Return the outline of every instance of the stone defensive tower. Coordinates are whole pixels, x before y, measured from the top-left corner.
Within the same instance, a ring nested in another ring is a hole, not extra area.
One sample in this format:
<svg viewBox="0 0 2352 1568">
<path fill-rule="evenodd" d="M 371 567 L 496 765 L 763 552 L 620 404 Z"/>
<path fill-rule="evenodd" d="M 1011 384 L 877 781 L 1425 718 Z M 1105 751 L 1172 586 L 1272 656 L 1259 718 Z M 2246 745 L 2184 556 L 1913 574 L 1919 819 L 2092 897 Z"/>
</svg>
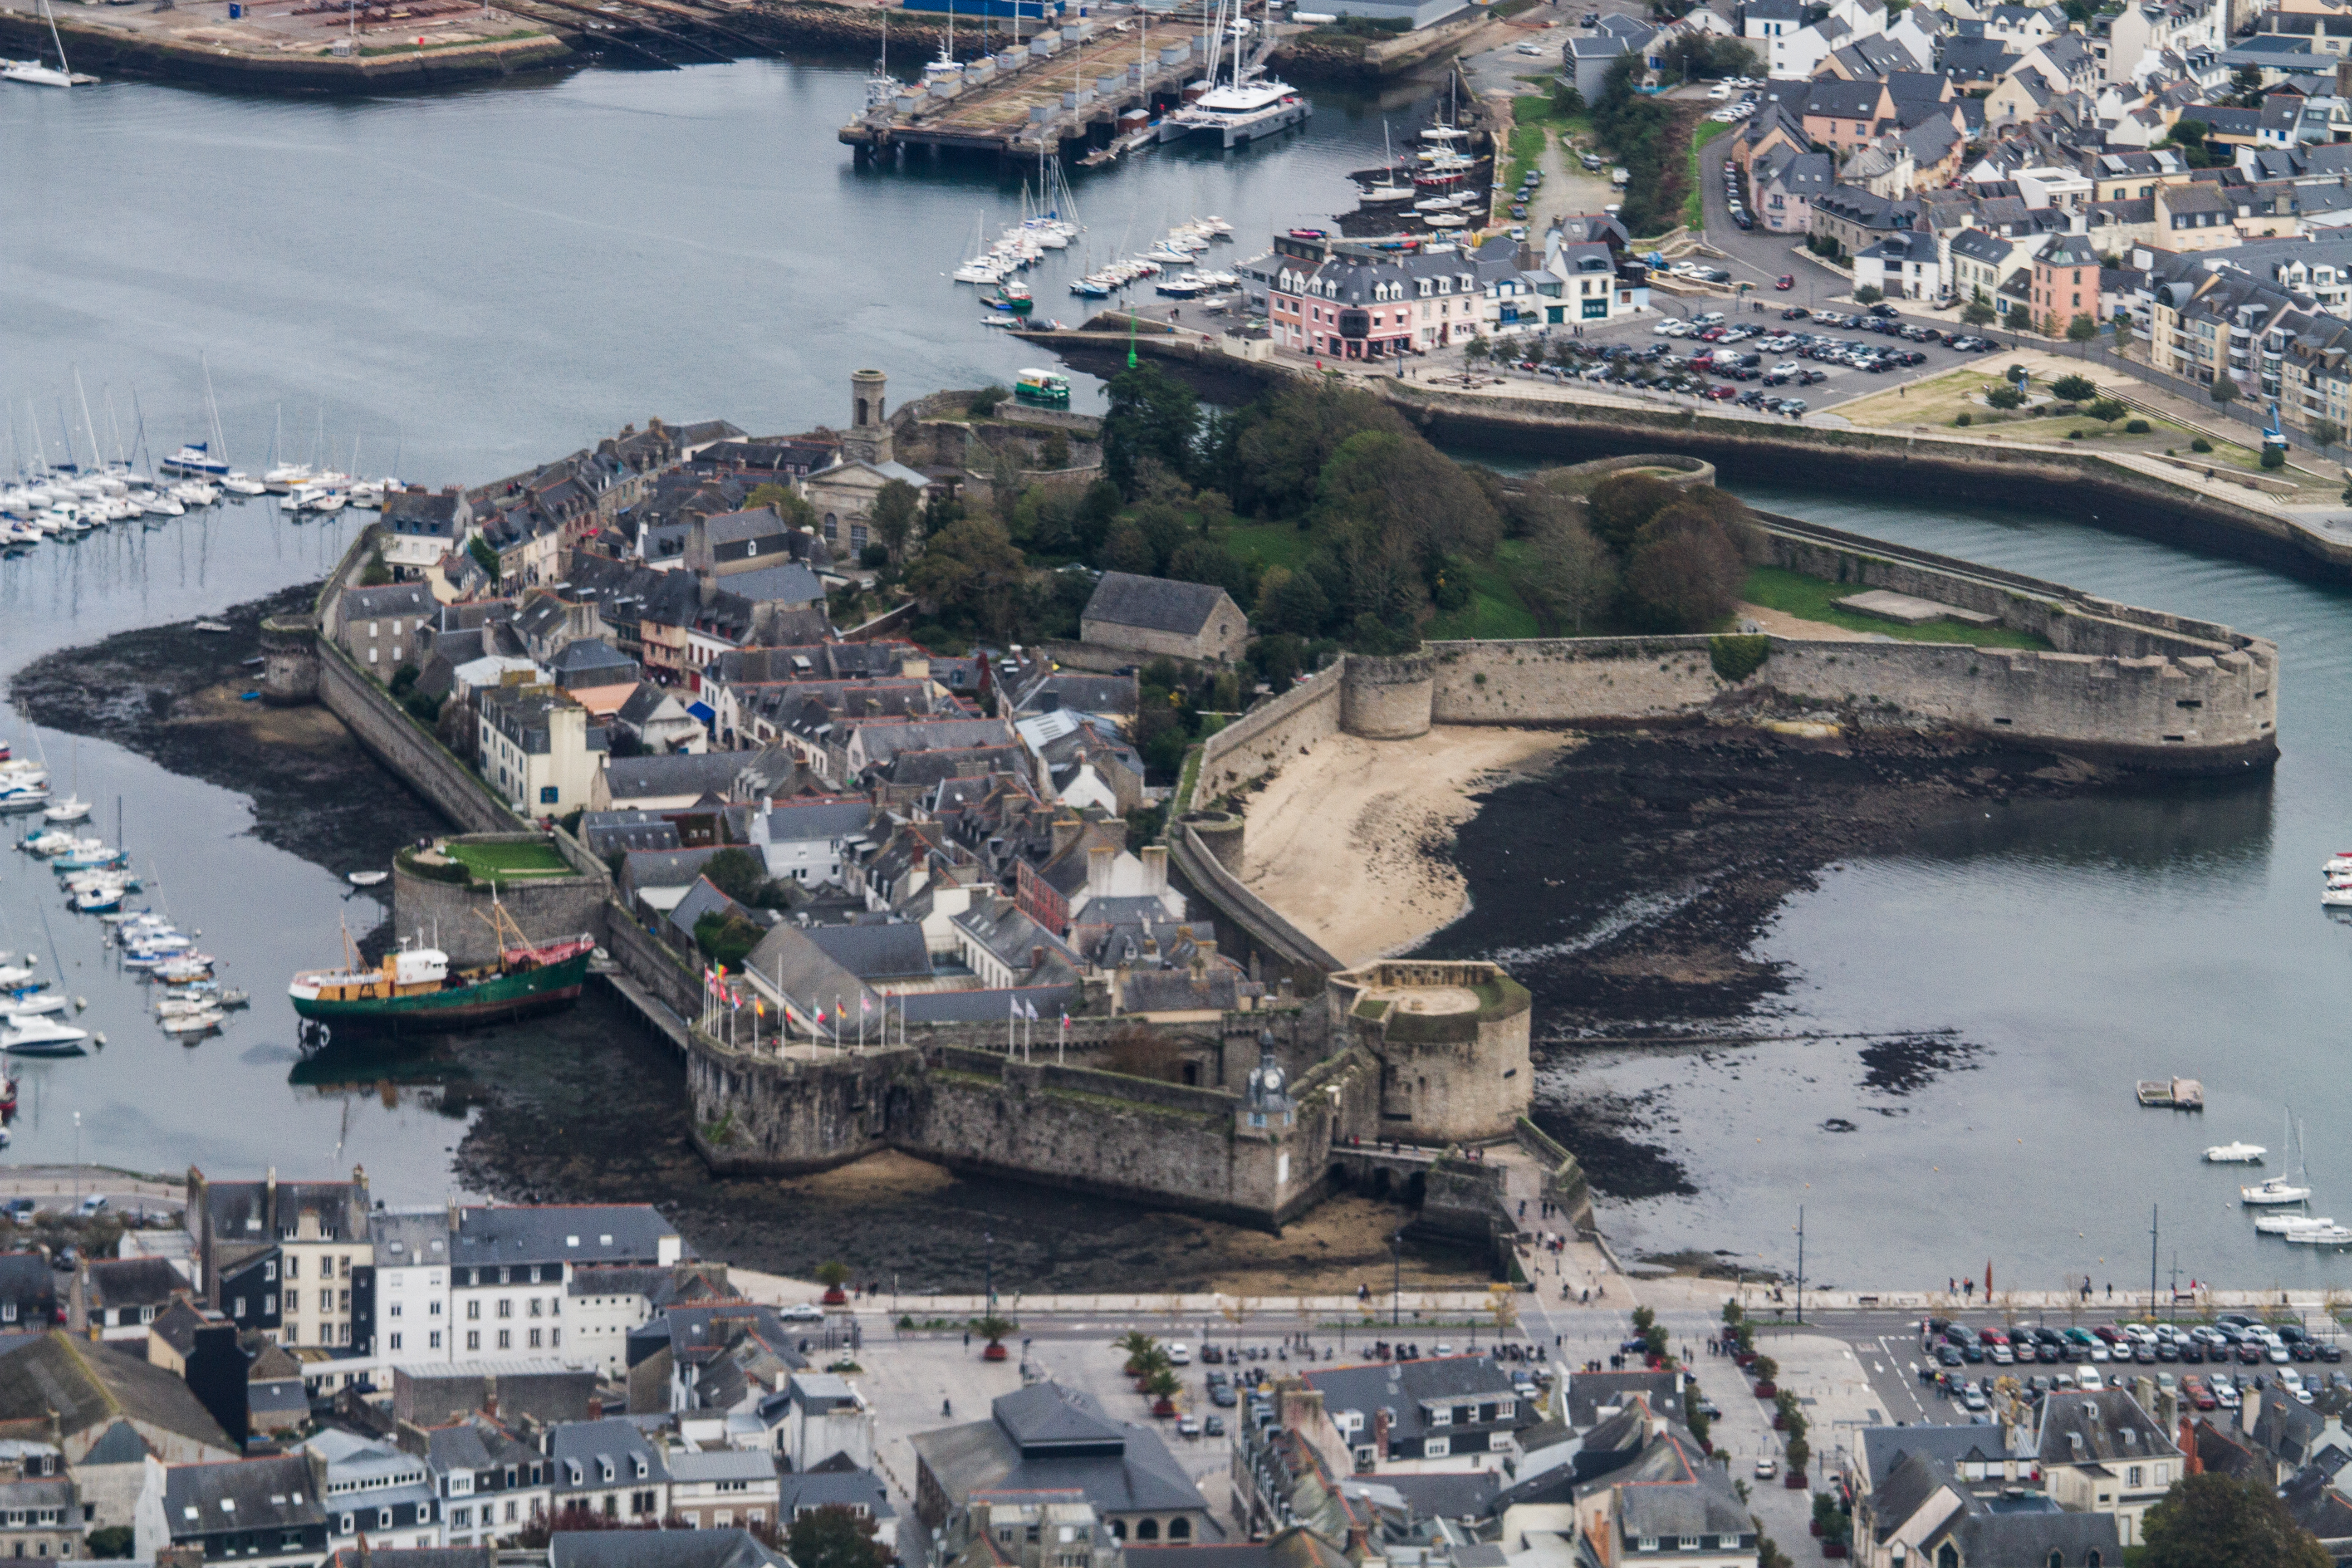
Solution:
<svg viewBox="0 0 2352 1568">
<path fill-rule="evenodd" d="M 264 664 L 261 684 L 264 702 L 273 706 L 296 706 L 317 699 L 319 685 L 318 625 L 310 616 L 292 616 L 264 620 L 259 631 Z"/>
<path fill-rule="evenodd" d="M 1435 660 L 1426 653 L 1386 658 L 1350 654 L 1346 657 L 1340 678 L 1340 728 L 1348 734 L 1376 740 L 1415 738 L 1428 733 L 1433 722 Z"/>
<path fill-rule="evenodd" d="M 894 461 L 893 441 L 886 407 L 887 377 L 881 371 L 864 368 L 852 373 L 852 426 L 844 437 L 844 459 L 878 465 Z"/>
<path fill-rule="evenodd" d="M 1379 1134 L 1433 1144 L 1482 1142 L 1509 1138 L 1531 1102 L 1530 996 L 1497 965 L 1479 962 L 1384 961 L 1328 977 L 1327 991 L 1334 1043 L 1349 1038 L 1381 1061 Z"/>
</svg>

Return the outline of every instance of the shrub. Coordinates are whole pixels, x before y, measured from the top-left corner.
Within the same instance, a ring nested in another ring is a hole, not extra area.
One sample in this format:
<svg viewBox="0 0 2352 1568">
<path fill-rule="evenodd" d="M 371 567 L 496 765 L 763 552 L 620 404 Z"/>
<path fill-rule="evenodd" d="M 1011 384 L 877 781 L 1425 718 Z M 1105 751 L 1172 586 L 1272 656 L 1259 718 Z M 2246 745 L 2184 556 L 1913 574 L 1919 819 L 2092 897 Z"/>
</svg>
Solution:
<svg viewBox="0 0 2352 1568">
<path fill-rule="evenodd" d="M 2126 434 L 2142 435 L 2150 433 L 2152 427 L 2146 419 L 2135 418 L 2126 422 L 2125 427 Z"/>
<path fill-rule="evenodd" d="M 2082 439 L 2084 435 L 2084 430 L 2078 428 L 2068 430 L 2067 435 L 2068 439 Z"/>
<path fill-rule="evenodd" d="M 2209 439 L 2200 436 L 2191 439 L 2190 451 L 2201 454 L 2210 454 L 2215 449 Z"/>
<path fill-rule="evenodd" d="M 1985 395 L 1987 403 L 1993 408 L 2003 410 L 2014 410 L 2023 405 L 2025 396 L 2013 386 L 2005 384 L 1990 388 Z"/>
<path fill-rule="evenodd" d="M 2053 391 L 2057 397 L 2069 402 L 2088 402 L 2097 395 L 2095 384 L 2087 377 L 2079 374 L 2074 374 L 2061 378 L 2053 384 Z"/>
<path fill-rule="evenodd" d="M 2261 466 L 2265 469 L 2274 469 L 2284 467 L 2286 459 L 2284 450 L 2266 444 L 2260 458 Z"/>
<path fill-rule="evenodd" d="M 2092 417 L 2110 425 L 2122 418 L 2126 412 L 2126 406 L 2120 400 L 2112 398 L 2102 398 L 2093 402 L 2087 411 Z"/>
<path fill-rule="evenodd" d="M 1770 647 L 1769 637 L 1759 635 L 1717 635 L 1709 638 L 1709 659 L 1714 672 L 1727 683 L 1736 683 L 1754 674 L 1769 658 Z"/>
<path fill-rule="evenodd" d="M 967 411 L 971 416 L 984 417 L 992 415 L 995 409 L 1011 395 L 1008 388 L 992 384 L 977 391 L 968 402 Z"/>
<path fill-rule="evenodd" d="M 1956 416 L 1954 424 L 1958 426 L 1965 427 L 1970 426 L 1973 422 L 1973 415 L 1968 412 L 1962 412 Z"/>
</svg>

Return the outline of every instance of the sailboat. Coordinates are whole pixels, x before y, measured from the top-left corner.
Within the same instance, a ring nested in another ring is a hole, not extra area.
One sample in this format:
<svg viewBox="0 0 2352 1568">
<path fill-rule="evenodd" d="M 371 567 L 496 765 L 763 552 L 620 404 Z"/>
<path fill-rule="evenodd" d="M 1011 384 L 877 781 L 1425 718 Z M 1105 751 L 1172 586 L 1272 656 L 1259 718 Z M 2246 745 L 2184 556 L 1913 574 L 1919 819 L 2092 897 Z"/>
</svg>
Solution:
<svg viewBox="0 0 2352 1568">
<path fill-rule="evenodd" d="M 0 79 L 33 85 L 61 87 L 95 84 L 100 79 L 93 76 L 71 72 L 48 0 L 41 0 L 40 9 L 43 19 L 47 22 L 59 64 L 53 69 L 37 58 L 30 60 L 0 60 Z"/>
<path fill-rule="evenodd" d="M 65 800 L 56 802 L 44 808 L 43 816 L 49 823 L 62 825 L 84 821 L 90 816 L 91 805 L 78 795 L 79 766 L 79 737 L 75 738 L 73 745 L 74 763 L 73 767 L 74 789 Z"/>
<path fill-rule="evenodd" d="M 972 258 L 950 275 L 954 281 L 964 283 L 994 284 L 1002 281 L 1009 269 L 983 243 L 984 216 L 976 217 Z"/>
<path fill-rule="evenodd" d="M 1360 187 L 1360 200 L 1366 205 L 1377 205 L 1405 200 L 1414 196 L 1416 188 L 1409 178 L 1400 179 L 1391 142 L 1388 122 L 1383 120 L 1384 171 L 1381 179 L 1373 184 Z"/>
<path fill-rule="evenodd" d="M 2265 1206 L 2304 1203 L 2311 1197 L 2312 1190 L 2305 1182 L 2305 1161 L 2302 1142 L 2290 1112 L 2285 1118 L 2288 1146 L 2293 1152 L 2294 1165 L 2289 1174 L 2266 1179 L 2261 1183 L 2241 1188 L 2242 1200 L 2246 1205 Z"/>
</svg>

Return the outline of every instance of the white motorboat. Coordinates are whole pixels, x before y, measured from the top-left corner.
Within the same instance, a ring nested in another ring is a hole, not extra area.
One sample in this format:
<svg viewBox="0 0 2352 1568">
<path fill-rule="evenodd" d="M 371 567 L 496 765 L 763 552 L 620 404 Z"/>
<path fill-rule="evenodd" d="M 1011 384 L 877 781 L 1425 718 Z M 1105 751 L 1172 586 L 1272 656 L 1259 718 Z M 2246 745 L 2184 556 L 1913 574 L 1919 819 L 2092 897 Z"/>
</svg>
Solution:
<svg viewBox="0 0 2352 1568">
<path fill-rule="evenodd" d="M 2323 876 L 2329 879 L 2352 875 L 2352 850 L 2336 852 L 2323 863 Z"/>
<path fill-rule="evenodd" d="M 187 506 L 208 507 L 218 503 L 221 494 L 220 489 L 207 480 L 189 479 L 173 484 L 167 488 L 166 493 Z"/>
<path fill-rule="evenodd" d="M 2322 900 L 2323 906 L 2352 906 L 2352 875 L 2332 879 L 2323 887 Z"/>
<path fill-rule="evenodd" d="M 160 466 L 163 470 L 193 475 L 225 476 L 229 470 L 226 461 L 213 455 L 206 442 L 188 443 L 163 460 Z"/>
<path fill-rule="evenodd" d="M 226 1014 L 217 1008 L 209 1008 L 197 1012 L 166 1016 L 158 1021 L 165 1032 L 177 1036 L 197 1035 L 218 1029 L 226 1021 Z"/>
<path fill-rule="evenodd" d="M 2241 1142 L 2232 1142 L 2208 1147 L 2204 1152 L 2203 1158 L 2207 1163 L 2259 1163 L 2267 1151 L 2265 1147 Z"/>
<path fill-rule="evenodd" d="M 2283 1176 L 2269 1178 L 2259 1184 L 2241 1188 L 2242 1201 L 2248 1205 L 2278 1205 L 2307 1202 L 2312 1195 L 2312 1189 L 2306 1185 L 2298 1184 Z"/>
<path fill-rule="evenodd" d="M 23 964 L 0 966 L 0 988 L 12 988 L 24 986 L 35 981 L 34 972 L 28 965 L 35 962 L 29 954 Z"/>
<path fill-rule="evenodd" d="M 2307 1229 L 2326 1227 L 2335 1225 L 2333 1217 L 2278 1213 L 2259 1215 L 2253 1221 L 2253 1227 L 2258 1233 L 2269 1235 L 2286 1235 Z"/>
<path fill-rule="evenodd" d="M 17 996 L 0 996 L 0 1020 L 64 1014 L 70 1003 L 63 994 L 50 992 L 37 992 Z"/>
<path fill-rule="evenodd" d="M 2282 1238 L 2294 1245 L 2338 1247 L 2352 1245 L 2352 1228 L 2337 1226 L 2329 1226 L 2323 1227 L 2293 1231 Z"/>
<path fill-rule="evenodd" d="M 341 490 L 327 490 L 311 503 L 310 510 L 323 513 L 331 513 L 341 510 L 347 503 L 348 497 Z"/>
<path fill-rule="evenodd" d="M 219 479 L 219 483 L 224 489 L 235 494 L 247 497 L 267 494 L 267 486 L 240 471 L 232 471 Z"/>
<path fill-rule="evenodd" d="M 92 809 L 91 804 L 69 795 L 66 800 L 55 803 L 43 809 L 44 820 L 59 824 L 68 824 L 87 820 Z"/>
<path fill-rule="evenodd" d="M 79 1054 L 81 1042 L 89 1038 L 88 1032 L 45 1017 L 32 1017 L 15 1021 L 5 1027 L 0 1027 L 0 1050 L 19 1054 L 46 1055 Z"/>
</svg>

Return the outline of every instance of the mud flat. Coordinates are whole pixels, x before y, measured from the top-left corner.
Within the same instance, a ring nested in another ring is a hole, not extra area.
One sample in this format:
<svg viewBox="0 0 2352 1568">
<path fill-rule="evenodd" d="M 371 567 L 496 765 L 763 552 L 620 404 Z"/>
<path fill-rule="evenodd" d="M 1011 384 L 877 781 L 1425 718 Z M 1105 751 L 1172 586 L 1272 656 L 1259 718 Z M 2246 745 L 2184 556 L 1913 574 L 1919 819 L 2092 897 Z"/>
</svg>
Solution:
<svg viewBox="0 0 2352 1568">
<path fill-rule="evenodd" d="M 263 841 L 338 872 L 385 867 L 400 845 L 443 828 L 437 816 L 362 750 L 338 719 L 320 706 L 272 709 L 243 696 L 257 688 L 260 672 L 244 662 L 258 654 L 258 623 L 270 615 L 307 613 L 316 590 L 305 585 L 222 612 L 228 633 L 200 633 L 187 621 L 119 634 L 89 647 L 55 651 L 28 663 L 9 683 L 13 703 L 41 727 L 110 741 L 179 773 L 246 795 L 254 804 L 256 834 Z M 62 790 L 68 780 L 67 759 L 49 758 L 53 782 Z M 100 829 L 112 831 L 110 803 L 100 803 Z"/>
</svg>

